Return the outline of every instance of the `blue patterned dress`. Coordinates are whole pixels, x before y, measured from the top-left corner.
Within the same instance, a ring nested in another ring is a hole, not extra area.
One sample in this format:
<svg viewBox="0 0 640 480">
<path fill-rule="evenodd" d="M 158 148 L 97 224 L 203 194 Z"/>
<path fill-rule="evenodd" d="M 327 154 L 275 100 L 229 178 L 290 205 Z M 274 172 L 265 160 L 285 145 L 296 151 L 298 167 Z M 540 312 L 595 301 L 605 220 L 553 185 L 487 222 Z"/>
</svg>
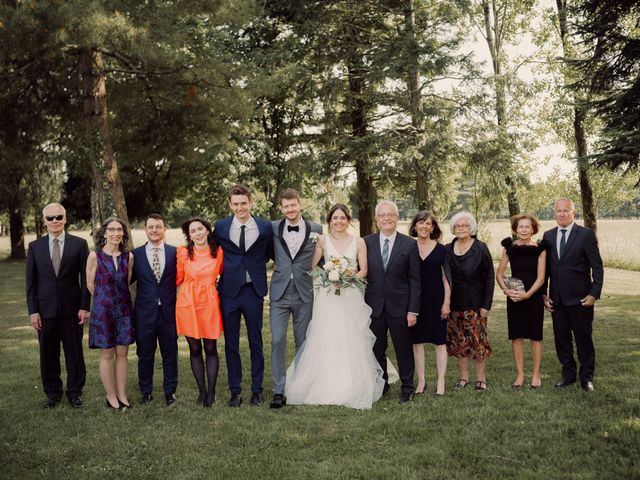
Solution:
<svg viewBox="0 0 640 480">
<path fill-rule="evenodd" d="M 132 321 L 132 303 L 128 279 L 128 273 L 129 253 L 124 253 L 117 257 L 118 266 L 117 271 L 112 257 L 101 250 L 96 250 L 97 266 L 89 332 L 89 348 L 112 348 L 118 345 L 127 346 L 135 342 L 135 336 Z"/>
</svg>

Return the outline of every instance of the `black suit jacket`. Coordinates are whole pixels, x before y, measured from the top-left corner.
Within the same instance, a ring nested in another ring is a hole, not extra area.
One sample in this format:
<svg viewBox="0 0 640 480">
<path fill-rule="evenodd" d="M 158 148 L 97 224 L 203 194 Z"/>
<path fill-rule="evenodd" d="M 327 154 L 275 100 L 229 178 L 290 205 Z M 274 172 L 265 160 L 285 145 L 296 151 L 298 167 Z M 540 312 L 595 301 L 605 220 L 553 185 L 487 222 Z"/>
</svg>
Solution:
<svg viewBox="0 0 640 480">
<path fill-rule="evenodd" d="M 367 249 L 368 272 L 365 296 L 365 302 L 373 309 L 372 316 L 376 317 L 380 316 L 385 308 L 389 315 L 396 318 L 405 317 L 408 312 L 420 312 L 421 281 L 419 252 L 416 241 L 406 235 L 398 232 L 390 256 L 387 271 L 384 270 L 381 253 L 379 233 L 368 235 L 364 237 Z"/>
<path fill-rule="evenodd" d="M 544 233 L 544 239 L 548 242 L 547 261 L 547 276 L 550 281 L 549 294 L 552 301 L 567 306 L 581 305 L 580 300 L 587 295 L 591 295 L 597 299 L 601 294 L 603 283 L 603 266 L 595 234 L 592 230 L 574 224 L 566 243 L 563 257 L 559 260 L 557 249 L 557 237 L 560 228 L 556 227 Z"/>
<path fill-rule="evenodd" d="M 29 243 L 25 275 L 28 310 L 29 314 L 39 313 L 42 318 L 53 318 L 57 316 L 69 317 L 76 316 L 80 309 L 90 310 L 90 294 L 86 287 L 86 264 L 89 253 L 87 242 L 83 239 L 66 233 L 59 273 L 56 277 L 51 260 L 49 250 L 49 239 L 48 235 Z"/>
<path fill-rule="evenodd" d="M 160 281 L 157 282 L 146 254 L 146 243 L 133 250 L 134 262 L 131 283 L 137 282 L 134 310 L 134 318 L 138 321 L 155 321 L 158 302 L 160 300 L 164 318 L 166 322 L 175 324 L 176 284 L 176 247 L 166 244 L 164 245 L 165 265 Z"/>
</svg>

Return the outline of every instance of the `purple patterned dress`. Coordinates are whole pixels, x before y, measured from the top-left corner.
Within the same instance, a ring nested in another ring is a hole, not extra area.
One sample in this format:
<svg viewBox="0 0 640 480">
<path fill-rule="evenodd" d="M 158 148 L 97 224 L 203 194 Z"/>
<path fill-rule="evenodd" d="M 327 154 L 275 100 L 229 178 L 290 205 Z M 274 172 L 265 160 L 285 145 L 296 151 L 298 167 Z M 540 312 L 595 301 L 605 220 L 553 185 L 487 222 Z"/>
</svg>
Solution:
<svg viewBox="0 0 640 480">
<path fill-rule="evenodd" d="M 101 250 L 96 250 L 97 266 L 89 332 L 89 348 L 112 348 L 118 345 L 126 346 L 135 342 L 135 336 L 132 321 L 132 303 L 128 279 L 128 273 L 129 253 L 122 254 L 117 257 L 118 266 L 116 270 L 112 257 Z"/>
</svg>

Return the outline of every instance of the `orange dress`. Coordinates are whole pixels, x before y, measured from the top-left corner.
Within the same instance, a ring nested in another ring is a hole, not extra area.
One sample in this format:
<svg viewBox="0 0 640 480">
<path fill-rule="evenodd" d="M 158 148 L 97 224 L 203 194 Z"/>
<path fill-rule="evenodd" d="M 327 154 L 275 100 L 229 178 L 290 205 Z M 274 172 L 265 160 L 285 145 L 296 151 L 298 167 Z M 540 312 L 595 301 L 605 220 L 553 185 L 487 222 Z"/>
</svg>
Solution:
<svg viewBox="0 0 640 480">
<path fill-rule="evenodd" d="M 178 335 L 183 335 L 195 338 L 218 339 L 223 331 L 223 326 L 218 293 L 216 286 L 216 281 L 223 268 L 223 250 L 218 247 L 216 258 L 212 258 L 208 248 L 202 252 L 194 247 L 193 259 L 189 259 L 187 247 L 182 246 L 177 248 L 177 266 L 176 285 L 180 287 L 176 301 L 176 323 Z"/>
</svg>

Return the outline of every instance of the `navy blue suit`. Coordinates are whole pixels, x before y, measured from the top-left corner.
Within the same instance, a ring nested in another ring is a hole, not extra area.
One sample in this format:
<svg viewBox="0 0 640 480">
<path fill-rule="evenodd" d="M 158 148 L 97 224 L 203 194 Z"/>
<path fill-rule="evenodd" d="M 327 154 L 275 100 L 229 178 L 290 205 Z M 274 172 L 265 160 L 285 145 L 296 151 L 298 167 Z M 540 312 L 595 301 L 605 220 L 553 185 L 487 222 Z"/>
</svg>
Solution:
<svg viewBox="0 0 640 480">
<path fill-rule="evenodd" d="M 178 381 L 178 353 L 175 312 L 176 296 L 176 247 L 164 244 L 165 266 L 160 281 L 157 281 L 147 257 L 144 244 L 133 250 L 134 262 L 132 281 L 137 283 L 134 311 L 134 316 L 138 361 L 139 388 L 142 395 L 151 395 L 153 388 L 153 375 L 155 352 L 159 343 L 164 373 L 163 388 L 166 395 L 175 393 Z"/>
<path fill-rule="evenodd" d="M 221 275 L 218 287 L 221 303 L 225 340 L 225 355 L 227 364 L 229 388 L 232 394 L 240 394 L 242 387 L 242 367 L 239 349 L 240 317 L 244 315 L 251 355 L 251 374 L 252 378 L 251 389 L 253 393 L 261 393 L 264 371 L 264 361 L 262 335 L 264 297 L 267 293 L 267 285 L 266 264 L 272 255 L 272 225 L 270 221 L 254 217 L 258 227 L 259 235 L 255 242 L 243 253 L 237 245 L 230 240 L 230 232 L 233 216 L 215 222 L 214 236 L 224 251 L 224 269 Z M 252 282 L 247 284 L 245 272 L 249 273 Z"/>
</svg>

